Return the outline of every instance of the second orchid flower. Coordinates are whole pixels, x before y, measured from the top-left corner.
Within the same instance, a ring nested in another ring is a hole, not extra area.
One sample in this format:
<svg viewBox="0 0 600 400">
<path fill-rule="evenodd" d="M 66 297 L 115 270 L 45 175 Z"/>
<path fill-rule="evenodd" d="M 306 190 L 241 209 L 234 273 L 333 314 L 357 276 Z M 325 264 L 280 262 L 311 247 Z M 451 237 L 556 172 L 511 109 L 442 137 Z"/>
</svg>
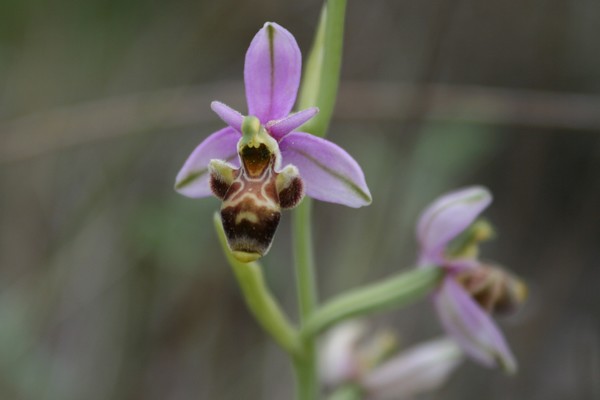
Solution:
<svg viewBox="0 0 600 400">
<path fill-rule="evenodd" d="M 478 243 L 491 235 L 491 229 L 486 223 L 476 223 L 477 216 L 493 201 L 489 191 L 482 187 L 470 187 L 442 196 L 431 204 L 421 215 L 417 228 L 417 236 L 421 249 L 418 264 L 422 266 L 437 265 L 446 271 L 445 278 L 433 296 L 433 301 L 439 317 L 446 331 L 462 348 L 470 357 L 486 366 L 500 365 L 506 372 L 513 373 L 517 368 L 517 363 L 503 335 L 489 315 L 515 308 L 524 301 L 526 294 L 525 285 L 517 278 L 503 269 L 483 263 L 477 257 Z"/>
</svg>

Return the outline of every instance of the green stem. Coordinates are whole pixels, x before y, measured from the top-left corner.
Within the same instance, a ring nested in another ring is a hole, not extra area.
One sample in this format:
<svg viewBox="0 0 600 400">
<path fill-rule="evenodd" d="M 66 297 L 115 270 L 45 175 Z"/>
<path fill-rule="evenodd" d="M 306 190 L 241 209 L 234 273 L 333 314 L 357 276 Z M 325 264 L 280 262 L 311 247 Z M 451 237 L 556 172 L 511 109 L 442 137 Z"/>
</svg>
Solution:
<svg viewBox="0 0 600 400">
<path fill-rule="evenodd" d="M 215 213 L 214 220 L 215 228 L 227 259 L 233 270 L 243 294 L 248 307 L 259 323 L 273 338 L 281 347 L 293 357 L 301 357 L 303 353 L 303 346 L 297 331 L 291 324 L 270 292 L 265 283 L 260 264 L 256 262 L 244 263 L 235 258 L 228 247 L 225 234 L 219 213 Z"/>
<path fill-rule="evenodd" d="M 361 400 L 363 396 L 362 390 L 358 386 L 349 384 L 341 386 L 334 391 L 328 398 L 328 400 Z"/>
<path fill-rule="evenodd" d="M 415 269 L 409 272 L 403 273 L 383 281 L 349 291 L 334 298 L 326 303 L 312 314 L 311 318 L 302 325 L 302 336 L 311 337 L 340 321 L 361 315 L 405 305 L 418 299 L 425 295 L 438 285 L 444 274 L 443 270 L 438 267 L 425 267 Z"/>
<path fill-rule="evenodd" d="M 306 346 L 305 351 L 308 357 L 310 352 L 310 358 L 297 358 L 293 360 L 293 364 L 296 378 L 296 400 L 314 400 L 318 398 L 318 384 L 315 365 L 315 356 L 314 347 L 310 348 Z"/>
<path fill-rule="evenodd" d="M 301 204 L 294 210 L 293 220 L 294 259 L 296 275 L 299 310 L 301 325 L 305 324 L 311 316 L 317 304 L 317 296 L 314 261 L 312 242 L 312 228 L 311 223 L 312 199 L 305 198 Z M 317 381 L 316 354 L 314 337 L 305 336 L 303 342 L 303 356 L 295 358 L 294 363 L 297 380 L 297 400 L 311 400 L 316 398 L 318 388 Z"/>
<path fill-rule="evenodd" d="M 300 130 L 323 137 L 326 133 L 332 116 L 336 100 L 340 77 L 342 57 L 346 0 L 328 0 L 324 5 L 321 13 L 320 20 L 316 35 L 304 69 L 304 73 L 299 98 L 299 108 L 304 109 L 316 105 L 320 110 L 319 114 L 304 125 Z"/>
<path fill-rule="evenodd" d="M 305 67 L 299 98 L 300 109 L 316 106 L 320 109 L 319 114 L 301 128 L 302 130 L 321 137 L 325 136 L 333 111 L 337 95 L 341 65 L 346 0 L 327 0 L 323 7 L 315 39 Z M 305 199 L 293 213 L 293 234 L 294 254 L 301 327 L 310 319 L 317 303 L 317 293 L 315 280 L 311 217 L 312 203 L 310 199 Z M 312 335 L 304 335 L 303 340 L 303 355 L 294 359 L 297 384 L 297 400 L 315 400 L 318 392 L 315 339 Z"/>
<path fill-rule="evenodd" d="M 294 210 L 293 217 L 294 259 L 296 267 L 296 274 L 298 291 L 300 318 L 301 323 L 305 323 L 313 311 L 317 302 L 317 298 L 314 271 L 314 259 L 312 241 L 311 219 L 312 207 L 312 200 L 306 197 L 301 204 Z"/>
</svg>

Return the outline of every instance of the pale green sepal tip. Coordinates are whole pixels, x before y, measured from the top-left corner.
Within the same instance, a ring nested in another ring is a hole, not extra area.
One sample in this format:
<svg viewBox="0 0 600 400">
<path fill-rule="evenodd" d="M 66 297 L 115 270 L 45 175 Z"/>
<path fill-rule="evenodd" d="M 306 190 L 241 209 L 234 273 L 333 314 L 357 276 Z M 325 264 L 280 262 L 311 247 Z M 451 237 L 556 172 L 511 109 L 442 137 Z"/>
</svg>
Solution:
<svg viewBox="0 0 600 400">
<path fill-rule="evenodd" d="M 232 251 L 232 255 L 239 261 L 245 263 L 246 263 L 252 262 L 258 260 L 262 256 L 258 253 L 253 253 L 241 251 Z"/>
<path fill-rule="evenodd" d="M 496 356 L 495 359 L 497 363 L 501 368 L 506 375 L 513 376 L 517 374 L 518 370 L 518 366 L 515 361 L 515 363 L 507 362 L 507 360 L 505 360 L 500 356 Z"/>
<path fill-rule="evenodd" d="M 208 168 L 206 168 L 199 171 L 192 172 L 187 175 L 183 178 L 177 181 L 176 182 L 174 186 L 175 190 L 178 190 L 183 188 L 187 186 L 208 172 Z"/>
</svg>

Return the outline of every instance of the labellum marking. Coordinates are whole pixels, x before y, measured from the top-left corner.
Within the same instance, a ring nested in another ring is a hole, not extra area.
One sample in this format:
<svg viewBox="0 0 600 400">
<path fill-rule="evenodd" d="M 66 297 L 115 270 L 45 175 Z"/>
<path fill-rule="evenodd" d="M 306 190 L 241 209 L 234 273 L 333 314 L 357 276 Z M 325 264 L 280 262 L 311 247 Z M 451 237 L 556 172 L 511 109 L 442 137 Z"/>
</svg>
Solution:
<svg viewBox="0 0 600 400">
<path fill-rule="evenodd" d="M 487 264 L 483 264 L 475 268 L 464 272 L 457 276 L 457 281 L 472 297 L 479 305 L 489 313 L 499 315 L 507 315 L 515 312 L 523 303 L 527 295 L 527 290 L 525 284 L 518 278 L 502 268 Z"/>
<path fill-rule="evenodd" d="M 266 254 L 270 247 L 281 216 L 281 207 L 277 184 L 277 174 L 274 169 L 275 157 L 263 143 L 256 147 L 245 146 L 240 152 L 241 166 L 232 183 L 224 196 L 221 211 L 222 222 L 227 236 L 229 245 L 235 256 L 243 261 L 252 261 Z"/>
<path fill-rule="evenodd" d="M 279 171 L 280 154 L 277 142 L 269 135 L 256 117 L 246 116 L 242 124 L 242 137 L 238 143 L 239 169 L 221 160 L 211 160 L 209 167 L 211 174 L 211 187 L 215 195 L 222 199 L 221 218 L 230 248 L 234 256 L 243 262 L 254 261 L 267 253 L 270 247 L 281 216 L 281 209 L 295 207 L 303 197 L 303 183 L 295 166 L 289 165 Z"/>
</svg>

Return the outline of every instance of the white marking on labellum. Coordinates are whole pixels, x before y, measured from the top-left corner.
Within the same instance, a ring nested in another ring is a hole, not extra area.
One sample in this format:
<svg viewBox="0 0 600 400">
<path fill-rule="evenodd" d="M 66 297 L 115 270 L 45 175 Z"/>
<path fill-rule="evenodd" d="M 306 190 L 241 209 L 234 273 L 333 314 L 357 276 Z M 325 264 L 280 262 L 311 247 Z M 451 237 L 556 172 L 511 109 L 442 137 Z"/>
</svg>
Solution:
<svg viewBox="0 0 600 400">
<path fill-rule="evenodd" d="M 256 213 L 252 211 L 242 211 L 237 214 L 235 222 L 238 224 L 242 222 L 244 220 L 246 220 L 253 223 L 258 223 L 259 219 Z"/>
</svg>

